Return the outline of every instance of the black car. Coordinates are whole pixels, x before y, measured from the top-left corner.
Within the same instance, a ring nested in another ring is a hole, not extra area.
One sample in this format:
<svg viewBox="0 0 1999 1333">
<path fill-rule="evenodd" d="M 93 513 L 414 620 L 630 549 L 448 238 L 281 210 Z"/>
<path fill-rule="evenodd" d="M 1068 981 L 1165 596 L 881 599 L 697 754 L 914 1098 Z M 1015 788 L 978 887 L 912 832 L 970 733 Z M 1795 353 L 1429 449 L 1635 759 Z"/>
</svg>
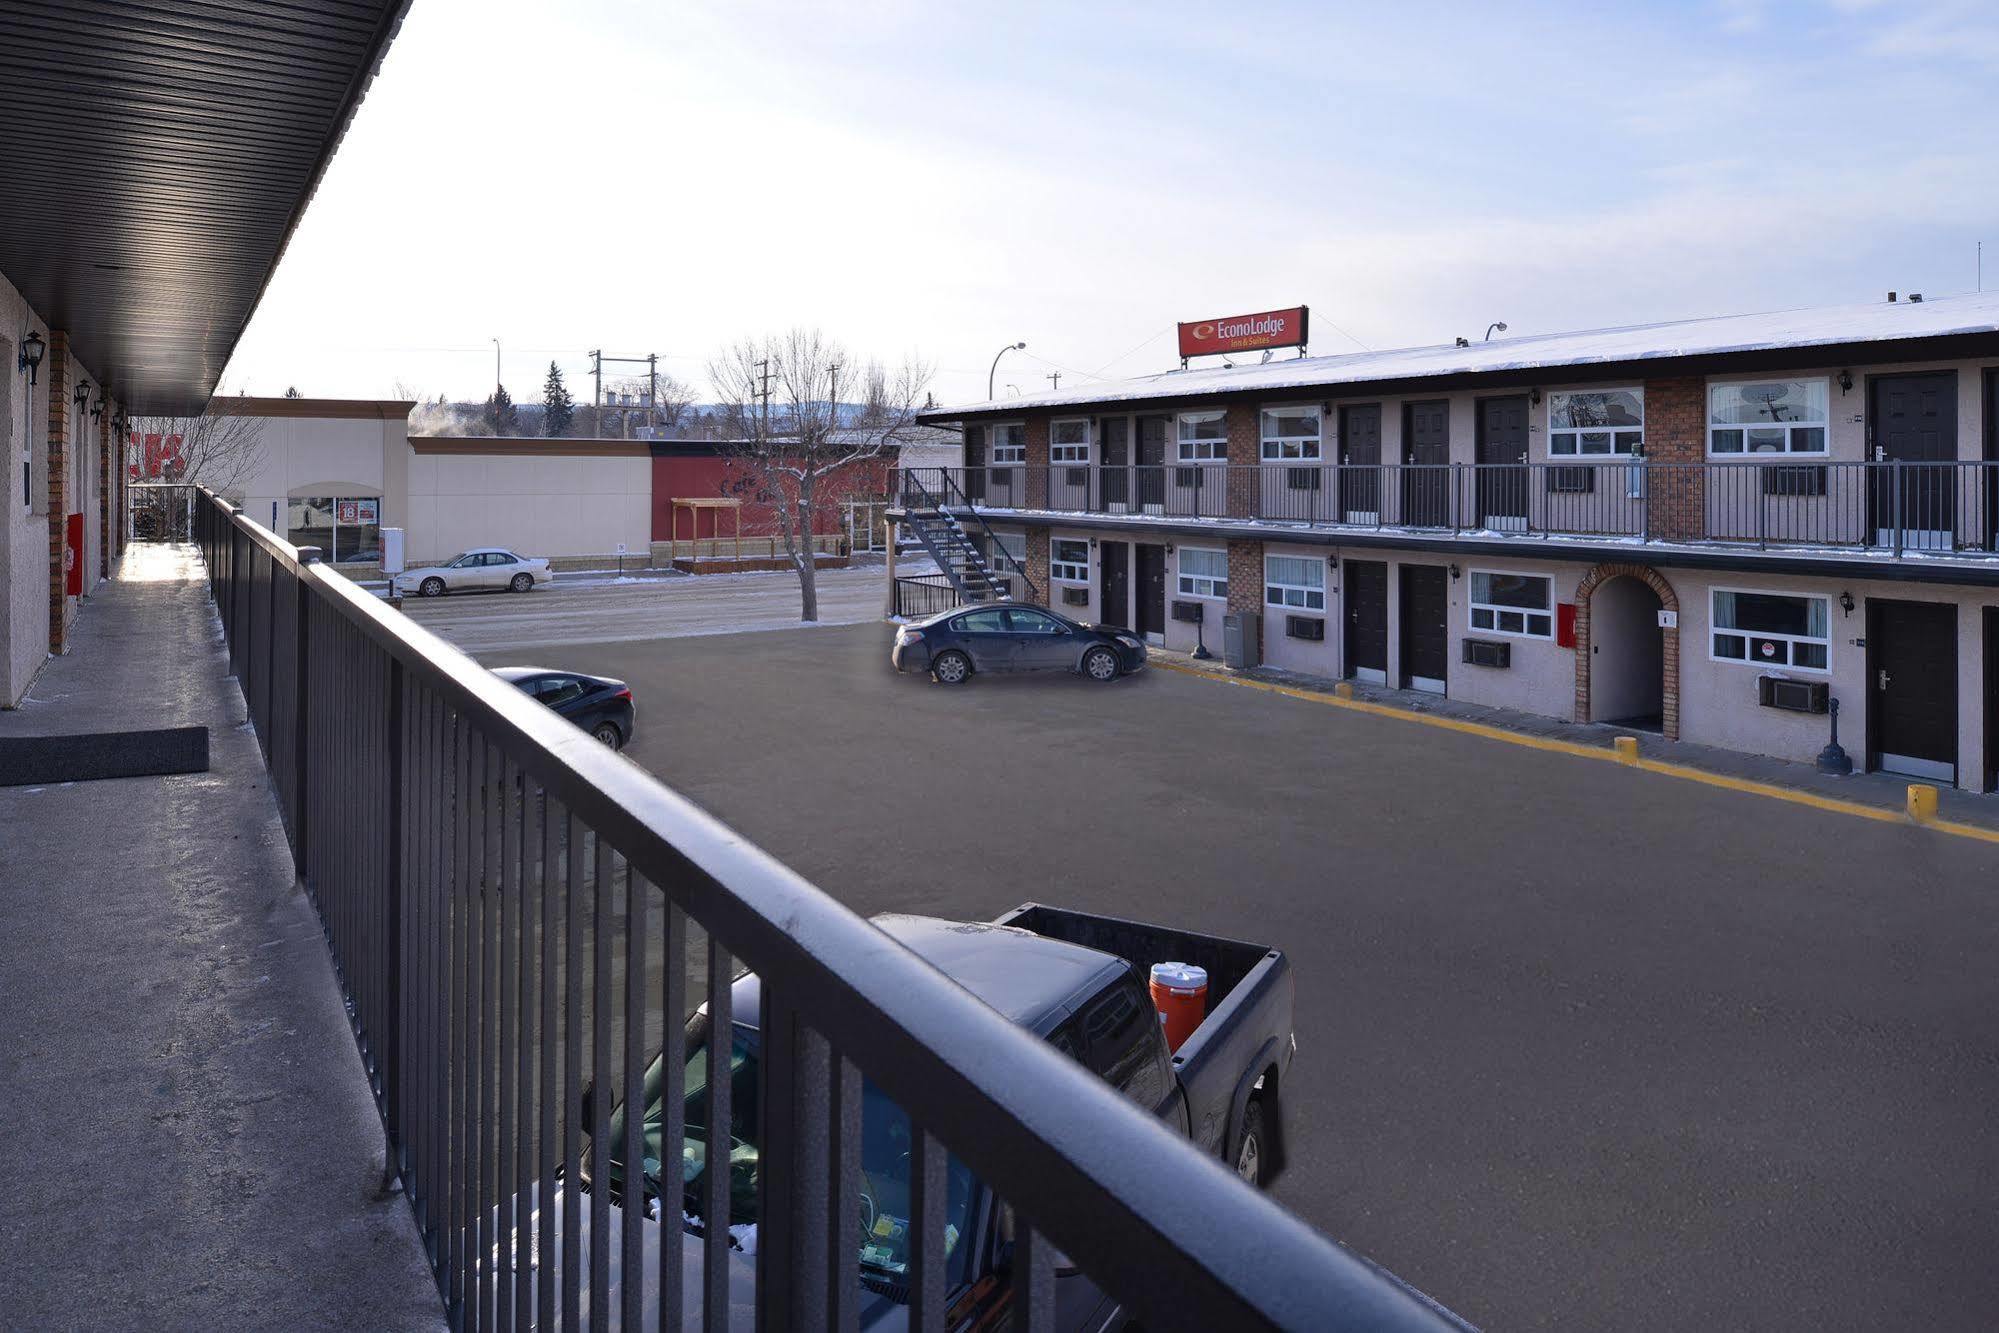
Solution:
<svg viewBox="0 0 1999 1333">
<path fill-rule="evenodd" d="M 635 705 L 631 690 L 623 681 L 572 672 L 524 666 L 495 668 L 494 673 L 578 725 L 615 751 L 630 741 L 635 729 Z"/>
<path fill-rule="evenodd" d="M 1045 608 L 1007 603 L 955 608 L 899 629 L 890 658 L 897 672 L 928 671 L 940 684 L 962 684 L 977 672 L 1056 670 L 1078 672 L 1096 681 L 1109 682 L 1145 666 L 1147 651 L 1141 638 L 1126 629 L 1080 624 Z"/>
</svg>

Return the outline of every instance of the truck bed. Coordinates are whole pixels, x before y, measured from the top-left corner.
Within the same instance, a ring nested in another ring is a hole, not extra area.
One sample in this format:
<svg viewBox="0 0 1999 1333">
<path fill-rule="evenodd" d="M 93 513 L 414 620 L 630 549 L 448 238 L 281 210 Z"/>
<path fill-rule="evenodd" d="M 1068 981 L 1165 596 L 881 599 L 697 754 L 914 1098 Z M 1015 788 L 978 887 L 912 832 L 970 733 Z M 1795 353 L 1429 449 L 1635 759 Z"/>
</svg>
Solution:
<svg viewBox="0 0 1999 1333">
<path fill-rule="evenodd" d="M 1277 1081 L 1288 1068 L 1292 1048 L 1293 987 L 1288 960 L 1275 948 L 1223 937 L 1205 935 L 1029 902 L 997 918 L 994 922 L 1125 958 L 1145 982 L 1154 963 L 1171 961 L 1196 964 L 1209 973 L 1207 1017 L 1172 1056 L 1173 1069 L 1186 1096 L 1187 1132 L 1196 1144 L 1228 1161 L 1231 1157 L 1244 1105 L 1256 1080 L 1266 1077 L 1273 1100 Z"/>
</svg>

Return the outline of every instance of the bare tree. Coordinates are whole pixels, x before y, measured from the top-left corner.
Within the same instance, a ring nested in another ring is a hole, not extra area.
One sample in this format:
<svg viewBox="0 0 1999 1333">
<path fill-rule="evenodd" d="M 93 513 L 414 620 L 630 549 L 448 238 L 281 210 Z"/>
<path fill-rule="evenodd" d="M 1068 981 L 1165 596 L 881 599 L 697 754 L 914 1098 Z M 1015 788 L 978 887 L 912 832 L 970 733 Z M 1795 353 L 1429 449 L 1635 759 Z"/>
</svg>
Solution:
<svg viewBox="0 0 1999 1333">
<path fill-rule="evenodd" d="M 911 359 L 892 372 L 875 362 L 857 366 L 845 349 L 816 330 L 794 329 L 784 335 L 741 341 L 709 364 L 708 373 L 726 416 L 743 435 L 722 445 L 740 473 L 734 489 L 774 506 L 786 553 L 800 579 L 803 622 L 817 622 L 816 560 L 812 540 L 816 517 L 821 511 L 874 486 L 872 463 L 909 433 L 931 368 Z M 843 385 L 850 390 L 856 385 L 867 386 L 871 419 L 843 427 L 837 423 L 837 406 Z"/>
<path fill-rule="evenodd" d="M 132 450 L 140 481 L 207 486 L 219 494 L 240 500 L 248 483 L 262 465 L 263 420 L 231 410 L 234 400 L 216 397 L 198 417 L 137 416 L 131 420 L 127 447 Z M 170 515 L 176 513 L 168 492 L 140 490 L 133 493 L 135 531 L 168 531 Z"/>
</svg>

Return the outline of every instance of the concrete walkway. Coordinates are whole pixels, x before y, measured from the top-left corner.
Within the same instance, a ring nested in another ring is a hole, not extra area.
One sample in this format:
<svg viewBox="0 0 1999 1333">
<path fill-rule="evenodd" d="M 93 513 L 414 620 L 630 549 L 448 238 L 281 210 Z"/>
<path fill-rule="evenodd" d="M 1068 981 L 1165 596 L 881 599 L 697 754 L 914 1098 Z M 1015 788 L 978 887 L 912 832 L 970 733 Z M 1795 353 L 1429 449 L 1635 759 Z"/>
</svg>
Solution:
<svg viewBox="0 0 1999 1333">
<path fill-rule="evenodd" d="M 403 1198 L 376 1198 L 384 1143 L 317 922 L 294 882 L 283 834 L 242 698 L 228 670 L 198 557 L 192 548 L 140 544 L 87 602 L 66 657 L 48 663 L 18 711 L 0 712 L 0 737 L 177 725 L 210 727 L 210 773 L 0 790 L 0 1180 L 0 1326 L 19 1327 L 439 1328 L 443 1312 Z"/>
</svg>

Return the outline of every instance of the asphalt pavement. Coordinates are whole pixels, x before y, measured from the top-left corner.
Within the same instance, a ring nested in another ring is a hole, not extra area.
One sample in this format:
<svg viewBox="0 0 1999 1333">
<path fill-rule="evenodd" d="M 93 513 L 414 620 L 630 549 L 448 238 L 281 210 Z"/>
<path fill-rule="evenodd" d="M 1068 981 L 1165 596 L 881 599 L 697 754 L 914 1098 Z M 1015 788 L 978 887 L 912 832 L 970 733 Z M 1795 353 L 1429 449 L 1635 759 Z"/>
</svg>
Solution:
<svg viewBox="0 0 1999 1333">
<path fill-rule="evenodd" d="M 1999 1077 L 1999 849 L 1905 825 L 1880 823 L 1155 670 L 1105 687 L 1074 678 L 983 679 L 956 691 L 890 672 L 880 623 L 590 645 L 565 622 L 561 643 L 483 655 L 612 674 L 632 682 L 641 710 L 635 758 L 856 908 L 985 918 L 1030 898 L 1246 937 L 1287 949 L 1296 965 L 1299 1050 L 1283 1108 L 1293 1157 L 1276 1197 L 1321 1228 L 1489 1328 L 1985 1328 L 1999 1304 L 1999 1212 L 1991 1203 Z"/>
</svg>

